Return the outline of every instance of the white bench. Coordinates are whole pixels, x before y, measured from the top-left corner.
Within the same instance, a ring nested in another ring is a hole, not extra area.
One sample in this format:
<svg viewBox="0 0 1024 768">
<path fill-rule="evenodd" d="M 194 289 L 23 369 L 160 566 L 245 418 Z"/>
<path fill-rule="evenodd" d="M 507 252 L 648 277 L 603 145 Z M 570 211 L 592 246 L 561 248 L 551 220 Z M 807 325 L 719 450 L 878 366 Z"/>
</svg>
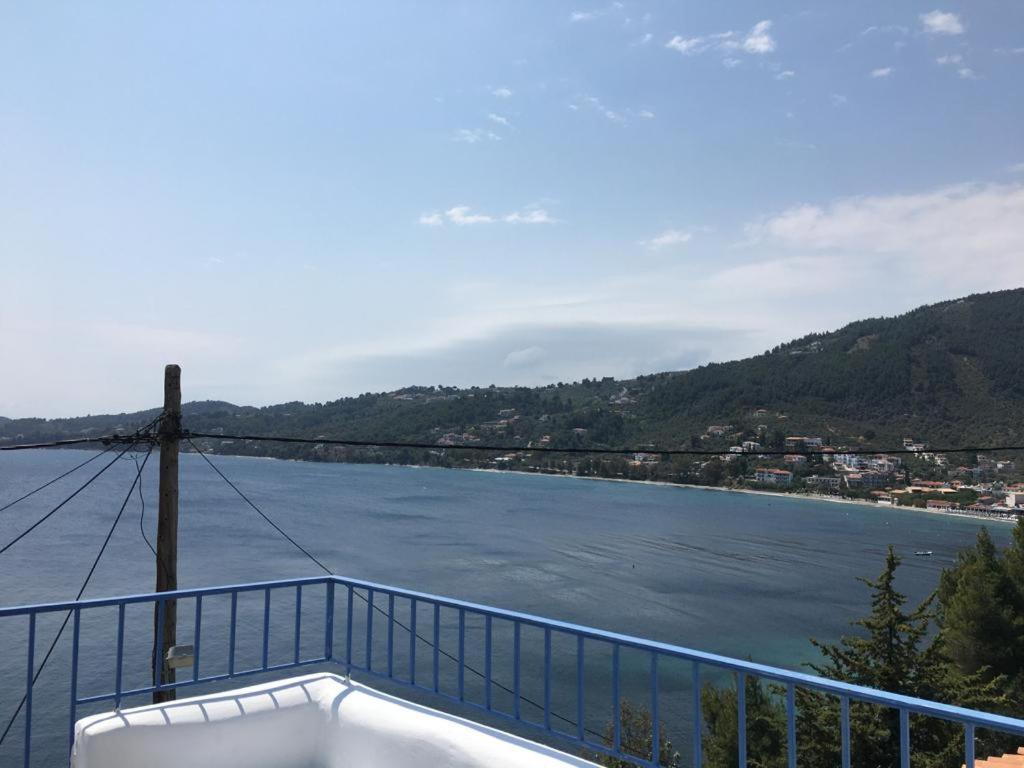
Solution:
<svg viewBox="0 0 1024 768">
<path fill-rule="evenodd" d="M 393 697 L 332 674 L 314 674 L 226 692 L 91 716 L 76 722 L 71 767 L 76 768 L 524 768 L 594 767 L 594 763 L 473 722 Z"/>
</svg>

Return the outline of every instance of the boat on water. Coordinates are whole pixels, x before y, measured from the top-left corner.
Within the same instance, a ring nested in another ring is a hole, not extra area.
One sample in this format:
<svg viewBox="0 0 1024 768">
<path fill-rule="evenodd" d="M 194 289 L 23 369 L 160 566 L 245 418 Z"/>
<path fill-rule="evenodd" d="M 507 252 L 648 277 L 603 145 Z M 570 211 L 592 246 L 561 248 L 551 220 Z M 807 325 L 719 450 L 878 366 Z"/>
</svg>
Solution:
<svg viewBox="0 0 1024 768">
<path fill-rule="evenodd" d="M 929 550 L 921 550 L 913 552 L 915 556 L 932 556 L 934 551 Z"/>
</svg>

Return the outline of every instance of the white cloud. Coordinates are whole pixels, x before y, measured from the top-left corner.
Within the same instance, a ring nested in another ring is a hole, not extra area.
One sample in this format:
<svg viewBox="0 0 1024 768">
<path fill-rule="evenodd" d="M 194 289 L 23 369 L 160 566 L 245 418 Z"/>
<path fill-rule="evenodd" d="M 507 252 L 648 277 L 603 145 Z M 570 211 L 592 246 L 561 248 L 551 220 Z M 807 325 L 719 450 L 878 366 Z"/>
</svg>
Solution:
<svg viewBox="0 0 1024 768">
<path fill-rule="evenodd" d="M 726 66 L 735 66 L 738 61 L 732 54 L 744 52 L 753 55 L 767 54 L 775 50 L 776 43 L 770 32 L 774 22 L 770 20 L 762 20 L 753 26 L 741 40 L 736 32 L 731 30 L 702 36 L 686 37 L 675 35 L 665 44 L 666 48 L 674 50 L 683 55 L 692 56 L 711 51 L 716 51 L 727 55 L 726 62 Z"/>
<path fill-rule="evenodd" d="M 509 127 L 511 124 L 508 118 L 504 116 L 494 113 L 488 113 L 488 119 L 493 122 L 500 125 L 504 126 Z"/>
<path fill-rule="evenodd" d="M 654 119 L 656 114 L 652 111 L 644 109 L 638 112 L 638 116 L 645 119 Z"/>
<path fill-rule="evenodd" d="M 973 69 L 966 67 L 962 67 L 957 70 L 958 76 L 962 79 L 976 79 L 976 75 Z"/>
<path fill-rule="evenodd" d="M 494 89 L 491 91 L 492 95 L 499 98 L 506 99 L 512 97 L 513 93 L 509 88 L 503 86 Z"/>
<path fill-rule="evenodd" d="M 652 250 L 659 250 L 664 248 L 686 244 L 692 239 L 692 233 L 681 230 L 673 229 L 669 229 L 647 240 L 640 241 L 640 244 L 645 246 Z"/>
<path fill-rule="evenodd" d="M 483 214 L 472 214 L 470 206 L 459 205 L 451 208 L 445 211 L 445 215 L 450 222 L 457 225 L 462 226 L 486 223 L 492 223 L 495 219 L 489 215 Z"/>
<path fill-rule="evenodd" d="M 848 98 L 842 94 L 834 93 L 829 96 L 831 102 L 833 106 L 837 107 L 842 106 L 848 103 Z"/>
<path fill-rule="evenodd" d="M 775 50 L 776 44 L 774 40 L 769 33 L 772 26 L 772 21 L 768 20 L 762 20 L 753 27 L 743 42 L 743 48 L 746 52 L 754 54 L 762 54 L 769 53 Z"/>
<path fill-rule="evenodd" d="M 649 32 L 644 34 L 642 38 L 639 41 L 639 45 L 646 45 L 650 43 L 653 39 L 653 34 Z"/>
<path fill-rule="evenodd" d="M 958 35 L 964 33 L 964 28 L 957 14 L 935 10 L 919 16 L 925 32 L 930 34 L 953 35 Z"/>
<path fill-rule="evenodd" d="M 732 69 L 740 65 L 743 62 L 739 59 L 728 57 L 722 60 L 722 64 L 728 69 Z"/>
<path fill-rule="evenodd" d="M 492 141 L 500 141 L 501 137 L 493 132 L 482 129 L 467 129 L 463 128 L 456 131 L 451 140 L 461 143 L 474 144 L 487 140 Z"/>
<path fill-rule="evenodd" d="M 775 79 L 779 80 L 783 80 L 791 78 L 795 76 L 796 72 L 793 70 L 783 70 L 775 75 Z"/>
<path fill-rule="evenodd" d="M 893 71 L 893 67 L 884 67 L 873 69 L 870 73 L 871 78 L 887 78 L 891 75 Z"/>
<path fill-rule="evenodd" d="M 1009 166 L 1008 170 L 1012 173 L 1024 173 L 1024 162 L 1020 162 Z"/>
<path fill-rule="evenodd" d="M 931 276 L 956 283 L 983 272 L 995 275 L 1004 286 L 1024 282 L 1024 210 L 1024 184 L 986 184 L 966 183 L 915 194 L 859 197 L 841 200 L 827 206 L 803 205 L 793 207 L 776 216 L 752 224 L 748 229 L 754 242 L 783 245 L 790 254 L 794 249 L 860 258 L 874 255 L 891 261 L 892 266 L 921 270 Z"/>
<path fill-rule="evenodd" d="M 502 220 L 508 223 L 526 223 L 530 224 L 553 223 L 556 221 L 545 209 L 539 208 L 531 208 L 523 211 L 515 212 L 503 216 Z"/>
<path fill-rule="evenodd" d="M 936 63 L 941 65 L 954 64 L 959 64 L 962 62 L 963 58 L 961 54 L 948 54 L 936 58 Z"/>
<path fill-rule="evenodd" d="M 666 48 L 673 49 L 684 55 L 690 55 L 702 52 L 706 50 L 704 37 L 684 38 L 676 35 L 666 43 Z"/>
<path fill-rule="evenodd" d="M 621 11 L 624 7 L 624 3 L 616 1 L 604 8 L 584 11 L 582 10 L 573 11 L 570 15 L 570 22 L 575 23 L 591 21 L 611 14 L 617 11 Z"/>
<path fill-rule="evenodd" d="M 622 112 L 610 108 L 595 96 L 585 95 L 579 99 L 580 105 L 587 106 L 599 113 L 611 122 L 621 123 L 625 123 L 625 118 Z M 570 108 L 576 110 L 579 105 L 570 105 Z"/>
<path fill-rule="evenodd" d="M 425 226 L 437 227 L 443 225 L 445 221 L 458 226 L 463 226 L 503 222 L 513 224 L 549 224 L 558 222 L 546 209 L 535 206 L 530 206 L 521 210 L 498 216 L 484 213 L 475 213 L 470 206 L 461 204 L 447 209 L 442 213 L 436 212 L 424 213 L 419 218 L 419 223 Z"/>
</svg>

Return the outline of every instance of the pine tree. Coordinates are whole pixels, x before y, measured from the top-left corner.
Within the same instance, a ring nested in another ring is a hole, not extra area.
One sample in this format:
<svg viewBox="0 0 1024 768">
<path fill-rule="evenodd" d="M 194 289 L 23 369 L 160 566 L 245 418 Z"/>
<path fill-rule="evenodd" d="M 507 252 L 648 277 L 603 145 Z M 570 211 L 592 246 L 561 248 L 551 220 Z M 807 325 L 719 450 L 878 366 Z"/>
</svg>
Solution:
<svg viewBox="0 0 1024 768">
<path fill-rule="evenodd" d="M 966 675 L 980 674 L 983 680 L 1003 675 L 1016 682 L 1020 678 L 1024 664 L 1024 538 L 1024 529 L 1019 522 L 1014 532 L 1014 541 L 1005 558 L 1001 558 L 987 530 L 983 527 L 978 534 L 975 547 L 960 554 L 954 567 L 943 572 L 938 592 L 939 603 L 938 620 L 942 632 L 943 652 Z"/>
<path fill-rule="evenodd" d="M 784 704 L 768 686 L 756 679 L 748 676 L 745 683 L 746 743 L 747 765 L 751 768 L 782 768 L 787 764 L 786 747 L 786 717 Z M 737 687 L 718 688 L 708 682 L 703 688 L 701 698 L 705 729 L 703 740 L 704 764 L 708 768 L 739 768 L 738 750 L 739 728 Z"/>
<path fill-rule="evenodd" d="M 934 699 L 948 686 L 950 667 L 941 656 L 937 643 L 926 643 L 931 617 L 931 597 L 909 613 L 904 608 L 907 597 L 895 589 L 895 575 L 901 560 L 890 546 L 884 569 L 876 580 L 859 579 L 871 589 L 871 613 L 853 624 L 864 630 L 863 634 L 845 636 L 835 645 L 812 641 L 826 659 L 823 663 L 811 665 L 815 672 L 824 677 L 907 695 Z M 852 765 L 862 768 L 882 768 L 899 765 L 900 748 L 898 712 L 890 708 L 855 702 L 850 707 Z M 839 704 L 835 697 L 798 689 L 798 712 L 799 760 L 802 765 L 833 766 L 839 764 L 841 744 L 839 736 Z M 950 727 L 938 721 L 915 718 L 913 758 L 915 765 L 932 765 L 936 756 L 954 736 Z"/>
</svg>

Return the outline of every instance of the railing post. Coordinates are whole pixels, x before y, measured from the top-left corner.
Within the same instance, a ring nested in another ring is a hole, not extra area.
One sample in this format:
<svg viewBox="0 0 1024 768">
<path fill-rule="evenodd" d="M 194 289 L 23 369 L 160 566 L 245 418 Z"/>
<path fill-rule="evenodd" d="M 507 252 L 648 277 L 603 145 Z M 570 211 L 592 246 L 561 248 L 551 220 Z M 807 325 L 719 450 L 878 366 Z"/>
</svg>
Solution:
<svg viewBox="0 0 1024 768">
<path fill-rule="evenodd" d="M 906 709 L 900 708 L 899 713 L 900 749 L 900 762 L 901 768 L 910 768 L 910 745 L 909 722 L 909 713 Z"/>
<path fill-rule="evenodd" d="M 745 768 L 747 761 L 746 693 L 746 674 L 743 672 L 737 672 L 737 706 L 738 728 L 738 764 L 739 768 Z"/>
<path fill-rule="evenodd" d="M 702 731 L 703 725 L 702 721 L 701 698 L 700 667 L 699 662 L 694 661 L 692 665 L 693 707 L 693 760 L 694 768 L 701 768 L 702 764 Z"/>
<path fill-rule="evenodd" d="M 25 768 L 29 768 L 31 759 L 31 737 L 34 672 L 34 658 L 36 627 L 36 615 L 33 611 L 29 616 L 28 646 L 26 684 L 25 708 L 24 763 Z"/>
<path fill-rule="evenodd" d="M 841 707 L 841 752 L 842 768 L 850 768 L 850 761 L 851 757 L 850 752 L 850 701 L 848 696 L 842 696 L 840 701 Z"/>
<path fill-rule="evenodd" d="M 70 694 L 68 744 L 69 756 L 74 746 L 75 726 L 77 718 L 77 711 L 78 659 L 80 636 L 80 609 L 76 607 L 73 611 L 73 625 Z"/>
<path fill-rule="evenodd" d="M 333 661 L 333 647 L 335 599 L 335 584 L 333 580 L 329 580 L 326 586 L 327 591 L 325 609 L 324 659 L 328 661 Z"/>
<path fill-rule="evenodd" d="M 797 751 L 795 721 L 795 685 L 792 683 L 788 683 L 786 693 L 787 731 L 787 758 L 789 768 L 796 768 L 797 764 Z"/>
</svg>

